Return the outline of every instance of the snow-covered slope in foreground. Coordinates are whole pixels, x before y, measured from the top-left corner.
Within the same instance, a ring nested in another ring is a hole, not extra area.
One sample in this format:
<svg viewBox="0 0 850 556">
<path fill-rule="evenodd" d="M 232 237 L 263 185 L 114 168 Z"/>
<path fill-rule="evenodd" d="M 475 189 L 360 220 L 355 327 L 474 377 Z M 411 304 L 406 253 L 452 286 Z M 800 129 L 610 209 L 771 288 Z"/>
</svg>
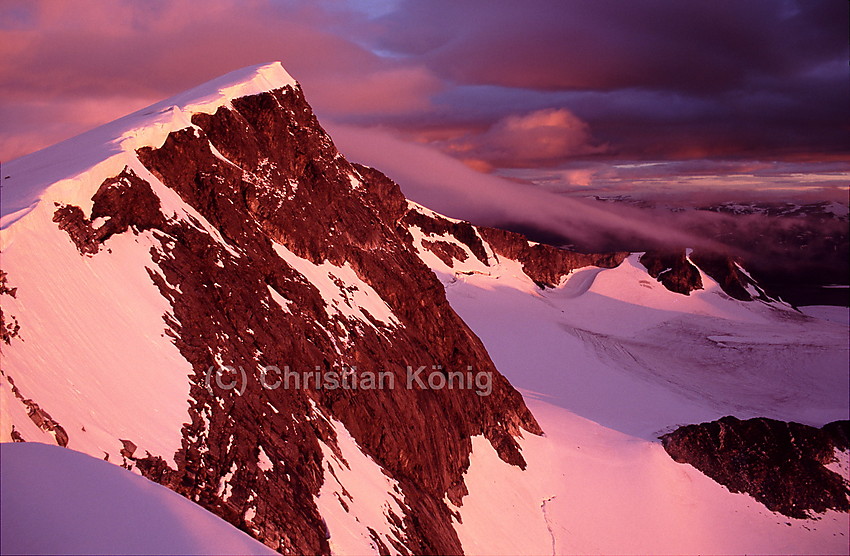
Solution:
<svg viewBox="0 0 850 556">
<path fill-rule="evenodd" d="M 71 450 L 38 443 L 2 443 L 0 447 L 2 510 L 0 518 L 0 551 L 5 554 L 276 554 L 272 550 L 210 513 L 166 488 L 151 482 L 119 467 Z"/>
<path fill-rule="evenodd" d="M 471 492 L 458 510 L 462 521 L 455 525 L 467 554 L 637 554 L 848 553 L 848 514 L 831 511 L 808 520 L 793 519 L 770 511 L 746 494 L 734 494 L 689 465 L 674 463 L 656 437 L 683 424 L 713 420 L 729 414 L 742 418 L 765 416 L 818 426 L 848 416 L 848 326 L 805 316 L 784 305 L 737 301 L 724 294 L 715 281 L 701 272 L 704 289 L 685 296 L 671 292 L 649 276 L 634 254 L 613 269 L 586 267 L 572 272 L 557 288 L 542 290 L 527 277 L 518 263 L 502 258 L 498 264 L 485 268 L 470 257 L 450 267 L 423 249 L 423 258 L 445 283 L 450 303 L 484 342 L 498 367 L 521 391 L 546 434 L 543 438 L 527 435 L 521 444 L 529 469 L 502 468 L 493 450 L 482 442 L 474 442 L 472 462 L 465 478 Z"/>
</svg>

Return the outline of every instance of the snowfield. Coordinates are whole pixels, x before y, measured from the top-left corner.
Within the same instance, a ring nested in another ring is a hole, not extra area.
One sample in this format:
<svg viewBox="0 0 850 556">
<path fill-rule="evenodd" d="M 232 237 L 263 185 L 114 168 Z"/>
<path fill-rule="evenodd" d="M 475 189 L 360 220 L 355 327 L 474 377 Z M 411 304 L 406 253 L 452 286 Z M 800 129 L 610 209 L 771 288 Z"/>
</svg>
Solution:
<svg viewBox="0 0 850 556">
<path fill-rule="evenodd" d="M 504 465 L 486 440 L 476 437 L 473 447 L 472 464 L 465 478 L 470 491 L 460 511 L 464 523 L 455 526 L 467 554 L 554 554 L 846 554 L 848 549 L 848 514 L 831 511 L 814 520 L 795 520 L 768 510 L 746 494 L 733 494 L 689 465 L 674 463 L 659 443 L 635 438 L 602 426 L 556 406 L 526 395 L 526 401 L 547 435 L 542 438 L 528 436 L 521 443 L 529 467 L 524 471 Z"/>
<path fill-rule="evenodd" d="M 20 284 L 15 297 L 1 295 L 3 314 L 15 316 L 22 330 L 13 345 L 3 347 L 3 369 L 24 397 L 33 399 L 69 433 L 68 447 L 100 458 L 108 454 L 111 460 L 120 463 L 121 439 L 132 439 L 143 456 L 145 451 L 159 455 L 173 466 L 173 454 L 181 447 L 181 426 L 188 420 L 189 376 L 193 370 L 167 334 L 163 316 L 172 310 L 145 270 L 154 267 L 149 250 L 159 244 L 149 232 L 118 234 L 105 241 L 105 249 L 95 257 L 82 257 L 67 235 L 50 220 L 53 207 L 41 202 L 23 221 L 0 233 L 4 269 L 15 270 L 13 287 Z M 5 376 L 0 381 L 0 441 L 10 441 L 11 422 L 25 439 L 53 443 L 53 436 L 37 427 L 27 416 L 25 407 L 15 398 Z"/>
<path fill-rule="evenodd" d="M 819 426 L 848 416 L 848 326 L 802 315 L 786 305 L 736 301 L 725 295 L 713 279 L 702 273 L 705 289 L 685 296 L 670 292 L 646 273 L 634 254 L 615 269 L 578 268 L 555 289 L 540 290 L 513 261 L 504 261 L 496 268 L 467 274 L 451 272 L 443 263 L 434 263 L 453 307 L 484 342 L 498 368 L 522 393 L 546 434 L 543 438 L 527 435 L 521 442 L 528 470 L 505 466 L 487 442 L 477 437 L 466 479 L 471 494 L 464 499 L 456 529 L 468 554 L 691 554 L 796 553 L 847 554 L 850 515 L 831 511 L 812 520 L 795 520 L 770 511 L 746 494 L 733 494 L 689 465 L 676 464 L 666 453 L 656 437 L 681 425 L 713 420 L 730 413 L 740 418 L 764 416 Z M 848 479 L 848 469 L 836 468 Z"/>
<path fill-rule="evenodd" d="M 516 387 L 542 395 L 552 403 L 615 430 L 652 441 L 675 426 L 712 420 L 731 413 L 742 419 L 761 416 L 818 426 L 848 416 L 848 327 L 804 315 L 783 304 L 737 301 L 728 297 L 710 277 L 701 273 L 705 288 L 688 296 L 672 293 L 646 274 L 634 254 L 615 269 L 586 268 L 575 271 L 558 289 L 541 290 L 514 268 L 498 268 L 490 275 L 478 274 L 443 277 L 452 306 L 484 342 L 496 365 Z"/>
</svg>

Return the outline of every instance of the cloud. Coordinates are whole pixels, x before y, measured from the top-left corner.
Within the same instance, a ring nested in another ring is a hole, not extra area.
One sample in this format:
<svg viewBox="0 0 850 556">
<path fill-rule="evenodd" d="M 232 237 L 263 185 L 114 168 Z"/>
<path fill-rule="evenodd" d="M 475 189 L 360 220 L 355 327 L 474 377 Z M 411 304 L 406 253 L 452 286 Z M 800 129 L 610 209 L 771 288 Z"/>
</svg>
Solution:
<svg viewBox="0 0 850 556">
<path fill-rule="evenodd" d="M 671 243 L 694 246 L 705 244 L 705 224 L 674 221 L 663 215 L 581 199 L 589 195 L 663 198 L 684 204 L 737 198 L 846 199 L 850 161 L 846 148 L 850 122 L 846 27 L 849 3 L 824 0 L 689 1 L 553 0 L 494 2 L 487 0 L 257 0 L 161 1 L 107 0 L 80 5 L 66 2 L 6 0 L 0 4 L 0 154 L 3 161 L 53 143 L 238 68 L 278 59 L 303 85 L 308 99 L 345 153 L 390 174 L 413 199 L 450 215 L 489 225 L 512 223 L 595 248 Z"/>
<path fill-rule="evenodd" d="M 443 148 L 449 152 L 463 158 L 473 168 L 482 163 L 489 167 L 531 167 L 552 165 L 572 157 L 605 151 L 603 146 L 592 145 L 588 125 L 564 108 L 553 109 L 549 108 L 523 114 L 507 116 L 482 133 L 469 135 L 449 141 Z"/>
<path fill-rule="evenodd" d="M 0 134 L 0 160 L 10 160 L 38 150 L 74 136 L 85 130 L 91 129 L 105 122 L 114 120 L 151 104 L 159 99 L 155 96 L 92 96 L 58 98 L 48 102 L 41 99 L 8 101 L 0 105 L 0 121 L 4 122 Z"/>
<path fill-rule="evenodd" d="M 598 142 L 609 144 L 608 155 L 615 158 L 786 157 L 805 152 L 833 155 L 845 151 L 850 120 L 846 28 L 848 3 L 828 0 L 792 1 L 756 0 L 744 3 L 704 1 L 681 2 L 597 0 L 556 1 L 535 0 L 519 3 L 495 3 L 482 0 L 409 2 L 385 17 L 377 45 L 412 62 L 428 65 L 434 73 L 460 85 L 440 96 L 446 126 L 486 127 L 518 111 L 566 109 L 588 124 Z M 432 127 L 412 119 L 411 127 Z"/>
<path fill-rule="evenodd" d="M 436 70 L 462 82 L 547 90 L 649 88 L 706 94 L 738 88 L 754 76 L 789 76 L 814 64 L 841 57 L 846 49 L 846 18 L 847 6 L 837 7 L 829 0 L 776 3 L 772 0 L 753 0 L 744 4 L 703 0 L 673 3 L 657 0 L 624 3 L 618 0 L 530 0 L 520 3 L 496 3 L 485 0 L 433 0 L 426 3 L 409 0 L 398 10 L 386 16 L 387 26 L 379 44 L 384 48 L 431 62 Z"/>
<path fill-rule="evenodd" d="M 377 167 L 398 182 L 408 197 L 447 215 L 468 220 L 475 224 L 502 227 L 525 233 L 538 240 L 556 244 L 568 244 L 582 251 L 603 252 L 618 250 L 643 251 L 651 249 L 692 247 L 701 252 L 715 252 L 743 258 L 748 269 L 770 280 L 770 284 L 789 294 L 801 293 L 795 284 L 809 284 L 820 279 L 834 283 L 846 283 L 847 222 L 832 220 L 771 217 L 759 214 L 739 216 L 692 208 L 729 200 L 729 194 L 742 196 L 741 201 L 763 198 L 751 191 L 753 183 L 762 183 L 772 175 L 776 179 L 787 178 L 786 188 L 768 201 L 821 201 L 823 193 L 810 197 L 797 179 L 795 192 L 787 190 L 795 183 L 790 177 L 794 165 L 741 164 L 738 170 L 751 172 L 749 182 L 732 183 L 720 196 L 714 186 L 719 179 L 712 174 L 715 184 L 699 183 L 699 170 L 712 171 L 712 163 L 695 164 L 683 196 L 677 197 L 675 188 L 660 199 L 665 208 L 644 208 L 641 203 L 630 205 L 570 196 L 491 175 L 480 174 L 455 159 L 428 146 L 410 143 L 385 130 L 361 128 L 326 122 L 341 151 L 350 159 Z M 666 168 L 667 164 L 634 163 L 627 171 L 646 176 L 685 171 Z M 833 189 L 834 200 L 847 203 L 847 181 Z M 601 169 L 587 168 L 591 180 L 615 174 L 608 166 Z M 581 179 L 581 171 L 566 170 L 565 174 Z M 829 174 L 829 164 L 818 168 L 824 175 Z M 641 189 L 639 185 L 633 189 L 640 201 Z M 800 248 L 801 236 L 805 236 L 805 248 Z"/>
<path fill-rule="evenodd" d="M 809 202 L 828 200 L 846 204 L 850 187 L 850 165 L 842 161 L 761 161 L 744 159 L 735 161 L 702 159 L 681 161 L 623 161 L 614 163 L 603 161 L 575 161 L 556 168 L 525 168 L 497 171 L 498 174 L 510 179 L 532 183 L 537 187 L 563 195 L 610 198 L 625 196 L 631 199 L 659 202 L 673 206 L 689 207 L 714 204 L 728 201 L 743 202 L 763 201 L 774 202 Z"/>
<path fill-rule="evenodd" d="M 441 81 L 424 67 L 394 67 L 341 78 L 339 75 L 320 75 L 304 85 L 310 95 L 310 101 L 322 110 L 332 115 L 343 115 L 348 118 L 355 119 L 364 115 L 390 116 L 428 109 L 431 105 L 430 98 L 444 87 Z"/>
<path fill-rule="evenodd" d="M 648 219 L 644 212 L 627 207 L 562 196 L 530 185 L 476 172 L 458 160 L 428 146 L 411 143 L 386 130 L 356 127 L 325 120 L 325 125 L 340 151 L 350 160 L 378 168 L 398 183 L 407 197 L 446 215 L 467 220 L 477 224 L 496 226 L 508 223 L 543 230 L 589 248 L 609 248 L 611 238 L 630 237 L 630 243 L 642 239 L 649 245 L 717 246 L 713 242 Z"/>
</svg>

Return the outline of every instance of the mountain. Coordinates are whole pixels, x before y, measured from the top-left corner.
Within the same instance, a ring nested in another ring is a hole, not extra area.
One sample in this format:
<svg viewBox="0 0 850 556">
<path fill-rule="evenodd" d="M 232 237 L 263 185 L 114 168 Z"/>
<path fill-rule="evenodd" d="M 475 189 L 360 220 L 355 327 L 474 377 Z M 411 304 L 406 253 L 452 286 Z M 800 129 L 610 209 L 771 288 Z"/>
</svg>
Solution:
<svg viewBox="0 0 850 556">
<path fill-rule="evenodd" d="M 847 417 L 847 326 L 805 315 L 772 298 L 734 261 L 687 252 L 578 253 L 528 241 L 518 234 L 447 218 L 405 199 L 398 185 L 373 168 L 348 162 L 320 126 L 298 84 L 276 63 L 246 68 L 55 146 L 4 165 L 0 292 L 3 330 L 0 440 L 53 443 L 123 466 L 179 493 L 281 553 L 492 553 L 796 551 L 841 552 L 848 519 L 839 488 L 835 503 L 809 507 L 806 496 L 792 499 L 817 514 L 785 517 L 744 494 L 735 494 L 680 460 L 696 462 L 708 449 L 701 444 L 668 457 L 658 437 L 687 425 L 724 417 L 767 418 L 818 427 Z M 846 447 L 839 442 L 821 445 L 812 471 L 847 484 Z"/>
</svg>

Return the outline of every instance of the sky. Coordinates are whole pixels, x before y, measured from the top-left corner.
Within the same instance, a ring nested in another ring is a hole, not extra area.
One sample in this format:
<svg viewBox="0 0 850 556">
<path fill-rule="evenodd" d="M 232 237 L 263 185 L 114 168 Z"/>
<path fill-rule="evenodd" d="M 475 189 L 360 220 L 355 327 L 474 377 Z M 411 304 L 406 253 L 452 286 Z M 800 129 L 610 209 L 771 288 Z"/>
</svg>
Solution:
<svg viewBox="0 0 850 556">
<path fill-rule="evenodd" d="M 0 160 L 8 161 L 77 134 L 240 67 L 279 59 L 300 83 L 319 118 L 348 157 L 384 169 L 417 197 L 439 210 L 467 214 L 509 209 L 495 199 L 506 183 L 568 196 L 616 195 L 724 199 L 749 195 L 775 198 L 846 199 L 850 177 L 850 88 L 847 2 L 836 0 L 661 1 L 653 0 L 304 0 L 118 1 L 85 2 L 4 0 L 0 6 Z M 479 183 L 465 190 L 461 182 Z"/>
</svg>

